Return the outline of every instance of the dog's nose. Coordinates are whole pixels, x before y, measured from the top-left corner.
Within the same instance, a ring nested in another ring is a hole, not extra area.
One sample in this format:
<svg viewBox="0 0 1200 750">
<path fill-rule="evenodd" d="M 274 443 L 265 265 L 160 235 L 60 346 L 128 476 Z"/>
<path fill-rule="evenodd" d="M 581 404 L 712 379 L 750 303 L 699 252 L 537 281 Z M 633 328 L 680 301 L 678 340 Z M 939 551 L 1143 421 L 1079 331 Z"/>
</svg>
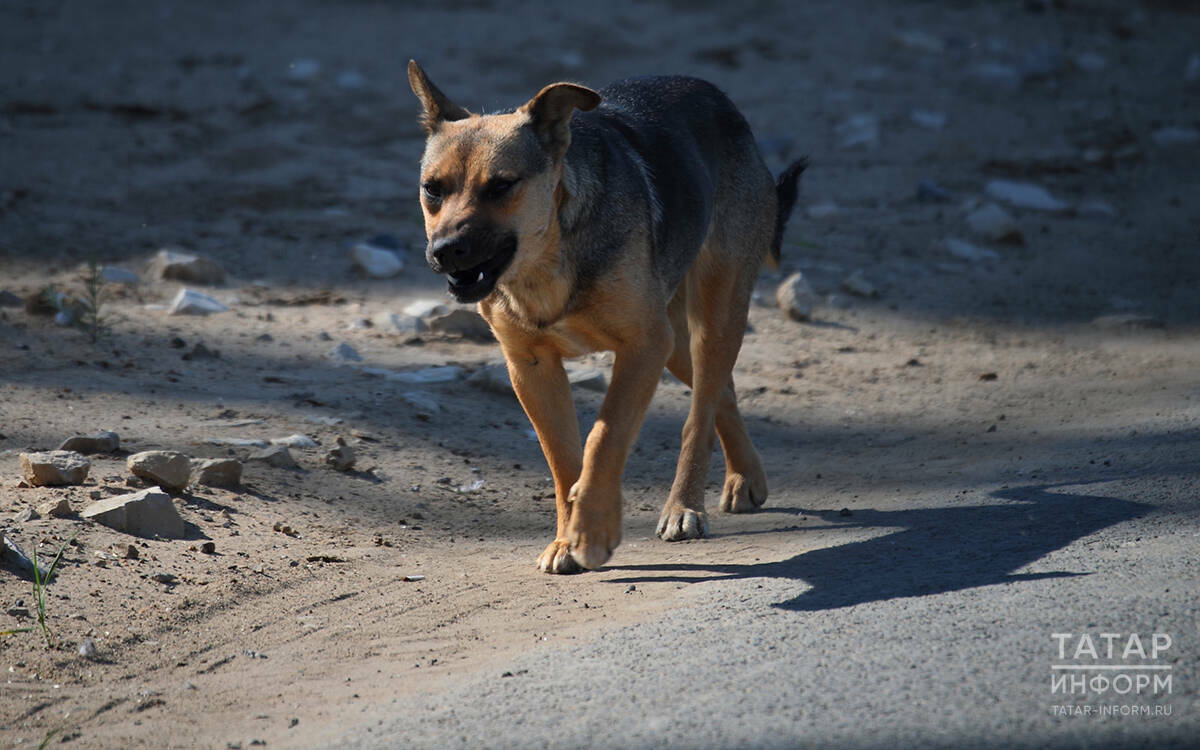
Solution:
<svg viewBox="0 0 1200 750">
<path fill-rule="evenodd" d="M 462 259 L 468 254 L 469 246 L 467 242 L 461 235 L 450 237 L 444 237 L 434 241 L 429 248 L 429 258 L 435 270 L 458 270 Z"/>
</svg>

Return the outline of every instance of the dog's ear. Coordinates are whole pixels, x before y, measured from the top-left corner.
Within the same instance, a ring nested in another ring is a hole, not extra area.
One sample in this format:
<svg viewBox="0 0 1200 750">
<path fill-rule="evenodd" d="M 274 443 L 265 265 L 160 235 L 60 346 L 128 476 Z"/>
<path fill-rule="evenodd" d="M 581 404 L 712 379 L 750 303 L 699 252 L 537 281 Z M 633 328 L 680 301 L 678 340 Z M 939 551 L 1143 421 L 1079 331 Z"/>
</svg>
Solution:
<svg viewBox="0 0 1200 750">
<path fill-rule="evenodd" d="M 411 88 L 420 101 L 423 109 L 419 119 L 420 123 L 428 134 L 433 134 L 441 121 L 451 121 L 464 119 L 470 116 L 470 112 L 450 101 L 429 79 L 423 70 L 413 59 L 408 62 L 408 75 Z"/>
<path fill-rule="evenodd" d="M 586 111 L 591 110 L 600 104 L 602 98 L 597 92 L 579 85 L 568 83 L 555 83 L 544 88 L 519 110 L 530 115 L 533 128 L 544 148 L 556 157 L 564 154 L 570 143 L 570 119 L 575 109 Z"/>
</svg>

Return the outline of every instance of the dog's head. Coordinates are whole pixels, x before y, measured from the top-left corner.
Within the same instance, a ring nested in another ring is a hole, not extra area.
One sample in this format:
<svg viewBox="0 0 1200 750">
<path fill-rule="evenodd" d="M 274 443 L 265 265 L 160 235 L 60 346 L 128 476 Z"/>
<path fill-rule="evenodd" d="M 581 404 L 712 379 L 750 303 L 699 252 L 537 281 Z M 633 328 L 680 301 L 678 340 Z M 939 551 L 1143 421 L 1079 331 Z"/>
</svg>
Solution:
<svg viewBox="0 0 1200 750">
<path fill-rule="evenodd" d="M 598 105 L 601 97 L 589 88 L 561 82 L 546 87 L 514 112 L 482 116 L 471 113 L 448 100 L 413 60 L 408 66 L 409 81 L 422 106 L 421 123 L 428 136 L 421 166 L 420 196 L 428 242 L 426 257 L 431 270 L 447 276 L 450 294 L 459 302 L 476 302 L 488 296 L 506 273 L 519 273 L 521 266 L 539 261 L 533 249 L 546 245 L 542 240 L 555 221 L 556 193 L 562 174 L 562 161 L 570 142 L 570 119 L 575 109 L 590 110 Z"/>
</svg>

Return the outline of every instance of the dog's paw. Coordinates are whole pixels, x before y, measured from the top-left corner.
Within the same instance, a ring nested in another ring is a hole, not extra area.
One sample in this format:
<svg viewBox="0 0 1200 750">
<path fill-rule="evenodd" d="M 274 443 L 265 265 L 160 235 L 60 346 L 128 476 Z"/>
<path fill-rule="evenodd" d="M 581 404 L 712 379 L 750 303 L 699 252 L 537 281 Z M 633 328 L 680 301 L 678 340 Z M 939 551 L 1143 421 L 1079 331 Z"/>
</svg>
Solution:
<svg viewBox="0 0 1200 750">
<path fill-rule="evenodd" d="M 707 513 L 686 508 L 669 507 L 664 509 L 657 526 L 656 535 L 665 541 L 678 541 L 688 539 L 702 538 L 708 535 L 708 522 Z"/>
<path fill-rule="evenodd" d="M 719 508 L 724 512 L 731 513 L 744 513 L 754 511 L 763 505 L 767 497 L 767 486 L 765 477 L 761 476 L 753 478 L 737 473 L 727 473 Z"/>
<path fill-rule="evenodd" d="M 619 488 L 593 486 L 585 489 L 578 482 L 569 493 L 572 509 L 566 535 L 570 546 L 570 553 L 575 562 L 587 570 L 595 570 L 608 561 L 621 540 L 621 496 Z"/>
<path fill-rule="evenodd" d="M 582 572 L 582 568 L 571 555 L 570 543 L 564 539 L 557 539 L 551 542 L 538 559 L 538 567 L 543 572 L 553 574 L 572 574 Z"/>
</svg>

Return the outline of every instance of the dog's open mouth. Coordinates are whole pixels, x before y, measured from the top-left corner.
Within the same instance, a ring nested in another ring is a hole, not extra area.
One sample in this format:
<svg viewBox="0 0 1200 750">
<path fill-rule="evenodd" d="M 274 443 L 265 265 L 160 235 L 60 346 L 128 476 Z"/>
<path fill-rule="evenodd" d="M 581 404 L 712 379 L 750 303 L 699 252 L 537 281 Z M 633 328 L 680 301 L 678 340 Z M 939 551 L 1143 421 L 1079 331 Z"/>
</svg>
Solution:
<svg viewBox="0 0 1200 750">
<path fill-rule="evenodd" d="M 503 244 L 498 252 L 489 259 L 474 267 L 446 274 L 450 293 L 458 302 L 469 303 L 477 302 L 485 298 L 494 288 L 499 278 L 512 260 L 517 248 L 516 240 L 514 239 Z"/>
</svg>

